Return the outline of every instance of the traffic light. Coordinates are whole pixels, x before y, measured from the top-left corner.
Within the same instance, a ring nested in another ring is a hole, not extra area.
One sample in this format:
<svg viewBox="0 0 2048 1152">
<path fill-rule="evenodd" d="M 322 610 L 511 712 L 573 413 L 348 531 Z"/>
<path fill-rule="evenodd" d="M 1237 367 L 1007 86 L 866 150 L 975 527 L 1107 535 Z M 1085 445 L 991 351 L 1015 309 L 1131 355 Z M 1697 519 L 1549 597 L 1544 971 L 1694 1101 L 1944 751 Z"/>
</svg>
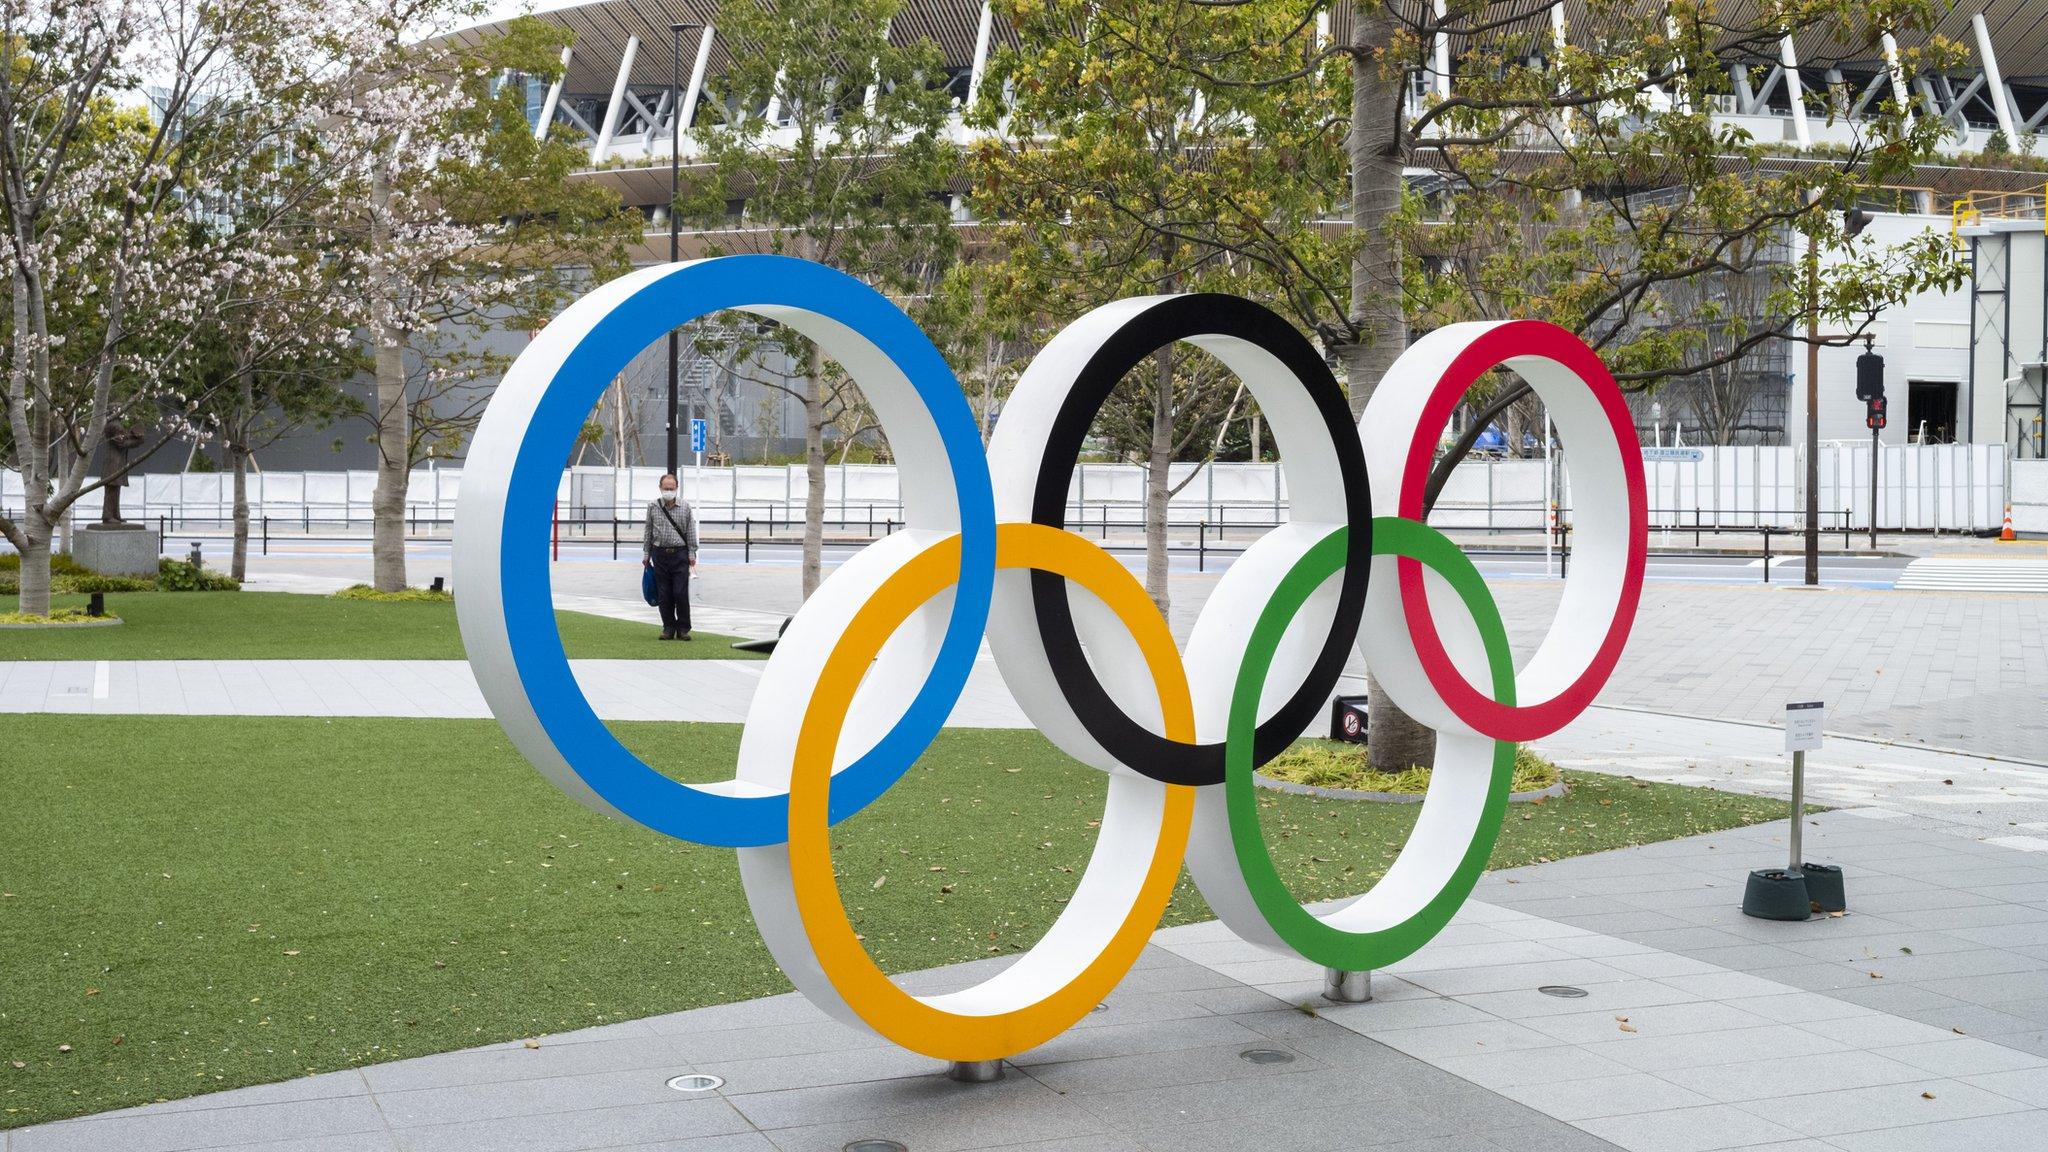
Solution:
<svg viewBox="0 0 2048 1152">
<path fill-rule="evenodd" d="M 1856 359 L 1856 398 L 1867 402 L 1875 397 L 1880 398 L 1884 395 L 1884 357 L 1867 350 Z"/>
<path fill-rule="evenodd" d="M 1866 400 L 1866 427 L 1873 430 L 1879 430 L 1886 427 L 1886 417 L 1887 403 L 1885 397 L 1881 393 Z"/>
</svg>

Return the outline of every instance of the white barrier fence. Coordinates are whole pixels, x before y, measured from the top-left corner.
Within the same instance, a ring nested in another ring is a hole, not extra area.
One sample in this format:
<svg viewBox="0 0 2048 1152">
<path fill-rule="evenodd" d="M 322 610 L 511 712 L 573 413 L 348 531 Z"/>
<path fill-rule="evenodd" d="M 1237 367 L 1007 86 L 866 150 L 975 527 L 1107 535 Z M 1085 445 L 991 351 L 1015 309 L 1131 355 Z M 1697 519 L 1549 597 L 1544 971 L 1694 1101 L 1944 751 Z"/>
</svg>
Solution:
<svg viewBox="0 0 2048 1152">
<path fill-rule="evenodd" d="M 2048 460 L 2013 461 L 2011 468 L 2011 499 L 2013 522 L 2016 531 L 2033 535 L 2048 536 Z"/>
<path fill-rule="evenodd" d="M 2048 519 L 2048 462 L 2011 463 L 2000 445 L 1888 445 L 1881 451 L 1877 526 L 1886 530 L 1971 531 L 2000 528 L 2008 492 L 2015 494 L 2015 513 Z M 1803 516 L 1801 455 L 1795 448 L 1751 446 L 1647 451 L 1646 480 L 1653 525 L 1795 528 Z M 1552 499 L 1545 460 L 1466 460 L 1451 477 L 1430 518 L 1438 527 L 1501 531 L 1542 529 Z M 1173 465 L 1169 520 L 1177 524 L 1268 525 L 1284 518 L 1288 503 L 1285 473 L 1279 464 Z M 366 527 L 370 521 L 374 472 L 252 473 L 248 478 L 252 518 L 269 518 L 274 528 Z M 807 479 L 801 465 L 683 469 L 683 489 L 705 522 L 790 522 L 803 515 Z M 123 514 L 133 519 L 216 522 L 232 519 L 232 477 L 221 472 L 142 475 L 123 495 Z M 563 521 L 635 520 L 658 490 L 659 468 L 565 470 L 556 493 Z M 1076 526 L 1129 529 L 1143 524 L 1145 471 L 1138 465 L 1088 464 L 1078 467 L 1069 489 L 1068 522 Z M 826 472 L 826 519 L 839 524 L 902 522 L 903 510 L 895 468 L 887 465 L 832 465 Z M 1821 446 L 1820 505 L 1825 529 L 1868 527 L 1870 445 L 1851 442 Z M 460 489 L 460 468 L 415 470 L 408 496 L 408 515 L 423 529 L 451 521 Z M 24 500 L 18 475 L 0 472 L 0 509 L 20 509 Z M 1556 498 L 1567 521 L 1572 509 L 1565 455 L 1560 455 Z"/>
</svg>

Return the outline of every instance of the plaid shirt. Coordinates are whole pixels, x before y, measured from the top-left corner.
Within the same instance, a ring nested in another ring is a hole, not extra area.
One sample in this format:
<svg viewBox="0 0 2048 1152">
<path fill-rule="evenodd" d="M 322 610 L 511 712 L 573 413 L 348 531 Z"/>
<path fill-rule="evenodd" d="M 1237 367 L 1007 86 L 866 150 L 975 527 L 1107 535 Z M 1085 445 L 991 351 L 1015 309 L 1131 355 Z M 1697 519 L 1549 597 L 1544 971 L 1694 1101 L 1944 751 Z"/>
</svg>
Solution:
<svg viewBox="0 0 2048 1152">
<path fill-rule="evenodd" d="M 676 504 L 665 509 L 659 498 L 649 504 L 643 534 L 643 559 L 650 559 L 656 547 L 688 547 L 690 559 L 694 560 L 698 552 L 698 535 L 694 514 L 688 502 L 679 499 Z"/>
</svg>

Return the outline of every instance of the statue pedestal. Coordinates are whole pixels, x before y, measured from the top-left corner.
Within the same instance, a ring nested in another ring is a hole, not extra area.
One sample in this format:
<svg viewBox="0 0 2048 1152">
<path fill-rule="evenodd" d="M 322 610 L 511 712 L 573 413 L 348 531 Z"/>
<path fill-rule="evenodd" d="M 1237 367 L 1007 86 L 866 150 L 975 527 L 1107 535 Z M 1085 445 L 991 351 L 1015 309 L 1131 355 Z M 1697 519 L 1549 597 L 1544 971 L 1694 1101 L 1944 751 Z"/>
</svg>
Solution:
<svg viewBox="0 0 2048 1152">
<path fill-rule="evenodd" d="M 90 524 L 79 527 L 73 536 L 72 556 L 81 566 L 103 575 L 118 576 L 155 577 L 158 573 L 160 552 L 159 538 L 155 529 L 138 523 Z"/>
</svg>

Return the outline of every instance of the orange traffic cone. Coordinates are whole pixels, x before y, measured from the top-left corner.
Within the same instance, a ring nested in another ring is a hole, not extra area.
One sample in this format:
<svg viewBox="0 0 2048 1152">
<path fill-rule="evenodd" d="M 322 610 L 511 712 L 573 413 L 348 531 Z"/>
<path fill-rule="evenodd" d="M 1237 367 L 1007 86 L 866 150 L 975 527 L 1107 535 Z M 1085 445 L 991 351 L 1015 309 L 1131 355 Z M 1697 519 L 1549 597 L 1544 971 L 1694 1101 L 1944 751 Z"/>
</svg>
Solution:
<svg viewBox="0 0 2048 1152">
<path fill-rule="evenodd" d="M 2005 508 L 2003 527 L 1999 536 L 2000 541 L 2015 541 L 2017 538 L 2012 525 L 2011 506 L 2008 502 Z"/>
</svg>

